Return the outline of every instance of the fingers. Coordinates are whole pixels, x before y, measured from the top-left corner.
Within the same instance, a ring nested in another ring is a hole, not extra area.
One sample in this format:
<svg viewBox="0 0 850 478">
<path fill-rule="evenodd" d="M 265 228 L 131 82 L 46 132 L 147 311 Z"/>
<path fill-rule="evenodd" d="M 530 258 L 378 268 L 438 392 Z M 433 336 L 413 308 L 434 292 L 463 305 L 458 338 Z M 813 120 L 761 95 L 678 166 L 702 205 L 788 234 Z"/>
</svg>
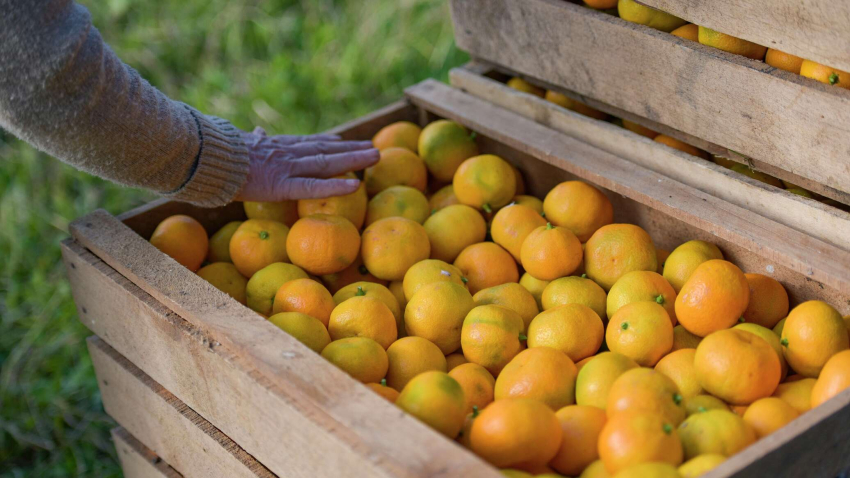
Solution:
<svg viewBox="0 0 850 478">
<path fill-rule="evenodd" d="M 267 134 L 265 130 L 262 127 L 256 126 L 252 132 L 253 134 L 264 137 L 268 135 Z"/>
<path fill-rule="evenodd" d="M 363 150 L 332 154 L 319 154 L 289 161 L 290 176 L 299 177 L 309 177 L 328 178 L 352 171 L 362 170 L 373 165 L 379 161 L 380 155 L 377 149 Z"/>
<path fill-rule="evenodd" d="M 301 136 L 280 135 L 267 137 L 267 140 L 275 144 L 286 145 L 308 142 L 329 141 L 338 141 L 342 139 L 339 135 L 322 133 L 322 134 L 307 135 Z"/>
<path fill-rule="evenodd" d="M 351 151 L 365 150 L 374 148 L 371 141 L 321 141 L 317 142 L 306 142 L 290 145 L 286 148 L 286 152 L 293 157 L 300 158 L 322 154 L 330 154 L 343 153 Z"/>
<path fill-rule="evenodd" d="M 276 185 L 274 193 L 274 201 L 321 198 L 351 194 L 357 190 L 361 182 L 356 179 L 330 179 L 302 178 L 298 177 L 296 178 L 288 178 L 281 181 Z"/>
</svg>

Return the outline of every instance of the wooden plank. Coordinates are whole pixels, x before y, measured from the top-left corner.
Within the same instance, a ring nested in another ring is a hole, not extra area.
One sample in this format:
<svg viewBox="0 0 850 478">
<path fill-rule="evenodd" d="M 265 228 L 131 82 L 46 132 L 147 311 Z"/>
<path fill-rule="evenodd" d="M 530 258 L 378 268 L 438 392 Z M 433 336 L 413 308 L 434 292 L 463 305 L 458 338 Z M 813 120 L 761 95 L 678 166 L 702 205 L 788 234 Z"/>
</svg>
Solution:
<svg viewBox="0 0 850 478">
<path fill-rule="evenodd" d="M 753 61 L 560 0 L 528 0 L 521 2 L 506 0 L 456 0 L 451 2 L 457 44 L 474 56 L 579 93 L 738 152 L 744 155 L 844 192 L 850 191 L 850 91 L 826 85 Z"/>
<path fill-rule="evenodd" d="M 409 88 L 406 92 L 413 102 L 440 115 L 460 122 L 482 135 L 490 137 L 503 144 L 649 207 L 654 215 L 664 214 L 709 233 L 718 238 L 770 261 L 770 271 L 778 264 L 800 273 L 810 280 L 820 282 L 822 287 L 835 289 L 837 293 L 831 298 L 842 311 L 850 308 L 850 274 L 846 266 L 850 261 L 850 253 L 678 182 L 482 100 L 433 80 L 429 80 Z"/>
<path fill-rule="evenodd" d="M 212 476 L 247 477 L 260 477 L 271 478 L 276 476 L 257 461 L 229 438 L 98 337 L 91 337 L 87 340 L 88 349 L 94 365 L 105 411 L 126 430 L 172 466 L 182 471 L 183 476 L 205 478 Z"/>
<path fill-rule="evenodd" d="M 111 432 L 122 468 L 124 478 L 182 478 L 181 474 L 175 470 L 153 452 L 136 439 L 121 427 L 116 427 Z"/>
<path fill-rule="evenodd" d="M 535 96 L 515 90 L 502 83 L 465 68 L 456 68 L 450 71 L 451 84 L 475 96 L 618 156 L 628 159 L 659 173 L 825 241 L 850 251 L 850 213 L 757 181 L 708 161 L 665 146 L 613 124 L 587 117 Z"/>
<path fill-rule="evenodd" d="M 168 270 L 154 252 L 144 262 L 168 281 L 175 280 L 180 284 L 177 292 L 163 284 L 162 289 L 174 294 L 177 302 L 202 298 L 208 305 L 194 305 L 201 313 L 178 313 L 154 298 L 76 242 L 66 241 L 61 245 L 80 319 L 87 327 L 276 474 L 289 477 L 337 476 L 457 477 L 498 477 L 497 471 L 457 445 L 391 405 L 252 312 L 198 284 L 194 275 Z M 132 237 L 113 236 L 123 241 L 115 247 L 129 252 L 135 249 Z M 250 342 L 239 342 L 249 330 Z M 121 229 L 130 230 L 111 218 Z M 274 363 L 258 364 L 261 359 Z"/>
<path fill-rule="evenodd" d="M 762 45 L 770 47 L 846 71 L 850 70 L 850 2 L 823 0 L 714 0 L 710 2 L 699 0 L 640 0 L 644 4 L 666 11 L 686 20 Z"/>
</svg>

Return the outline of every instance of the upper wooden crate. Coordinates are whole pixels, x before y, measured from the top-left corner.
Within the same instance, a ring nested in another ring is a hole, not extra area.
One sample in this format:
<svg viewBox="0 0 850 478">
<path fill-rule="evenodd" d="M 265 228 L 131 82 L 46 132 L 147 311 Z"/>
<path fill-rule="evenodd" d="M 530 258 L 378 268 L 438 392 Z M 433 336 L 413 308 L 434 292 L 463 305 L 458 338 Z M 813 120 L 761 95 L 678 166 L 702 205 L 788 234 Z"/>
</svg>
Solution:
<svg viewBox="0 0 850 478">
<path fill-rule="evenodd" d="M 457 44 L 474 57 L 496 64 L 510 71 L 556 85 L 727 149 L 735 155 L 740 155 L 823 185 L 825 189 L 817 192 L 850 204 L 850 91 L 830 86 L 736 55 L 731 54 L 562 0 L 453 0 L 451 4 Z"/>
</svg>

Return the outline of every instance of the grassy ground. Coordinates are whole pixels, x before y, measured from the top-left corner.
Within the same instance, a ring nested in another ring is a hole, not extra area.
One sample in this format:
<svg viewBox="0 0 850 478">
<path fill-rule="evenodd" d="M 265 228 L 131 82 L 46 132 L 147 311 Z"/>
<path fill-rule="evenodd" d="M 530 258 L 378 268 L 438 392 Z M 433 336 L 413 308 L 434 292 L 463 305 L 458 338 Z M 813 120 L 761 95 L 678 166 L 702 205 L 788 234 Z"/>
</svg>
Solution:
<svg viewBox="0 0 850 478">
<path fill-rule="evenodd" d="M 246 130 L 258 124 L 271 133 L 303 134 L 322 130 L 398 99 L 404 87 L 429 76 L 445 79 L 448 69 L 466 60 L 455 48 L 445 0 L 384 0 L 367 2 L 318 0 L 303 2 L 276 0 L 199 0 L 175 2 L 160 0 L 86 0 L 97 26 L 120 56 L 173 98 L 192 104 L 205 112 L 227 118 Z M 83 339 L 90 333 L 77 321 L 58 247 L 70 220 L 99 207 L 118 213 L 151 198 L 148 193 L 119 187 L 75 171 L 0 132 L 0 258 L 0 354 L 0 476 L 120 476 L 108 430 L 114 425 L 104 413 Z"/>
</svg>

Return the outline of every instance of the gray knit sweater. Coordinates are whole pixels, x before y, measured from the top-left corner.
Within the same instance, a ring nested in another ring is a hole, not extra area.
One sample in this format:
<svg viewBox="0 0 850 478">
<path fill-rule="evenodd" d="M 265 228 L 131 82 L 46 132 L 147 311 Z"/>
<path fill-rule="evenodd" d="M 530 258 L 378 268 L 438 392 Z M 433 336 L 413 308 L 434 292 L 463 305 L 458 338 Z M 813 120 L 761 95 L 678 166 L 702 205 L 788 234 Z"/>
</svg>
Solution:
<svg viewBox="0 0 850 478">
<path fill-rule="evenodd" d="M 0 126 L 38 148 L 80 169 L 123 184 L 146 188 L 163 195 L 205 206 L 217 206 L 231 201 L 245 183 L 248 173 L 248 153 L 238 130 L 225 120 L 203 114 L 184 104 L 172 101 L 140 77 L 136 71 L 123 63 L 103 41 L 85 8 L 69 0 L 0 0 Z"/>
</svg>

